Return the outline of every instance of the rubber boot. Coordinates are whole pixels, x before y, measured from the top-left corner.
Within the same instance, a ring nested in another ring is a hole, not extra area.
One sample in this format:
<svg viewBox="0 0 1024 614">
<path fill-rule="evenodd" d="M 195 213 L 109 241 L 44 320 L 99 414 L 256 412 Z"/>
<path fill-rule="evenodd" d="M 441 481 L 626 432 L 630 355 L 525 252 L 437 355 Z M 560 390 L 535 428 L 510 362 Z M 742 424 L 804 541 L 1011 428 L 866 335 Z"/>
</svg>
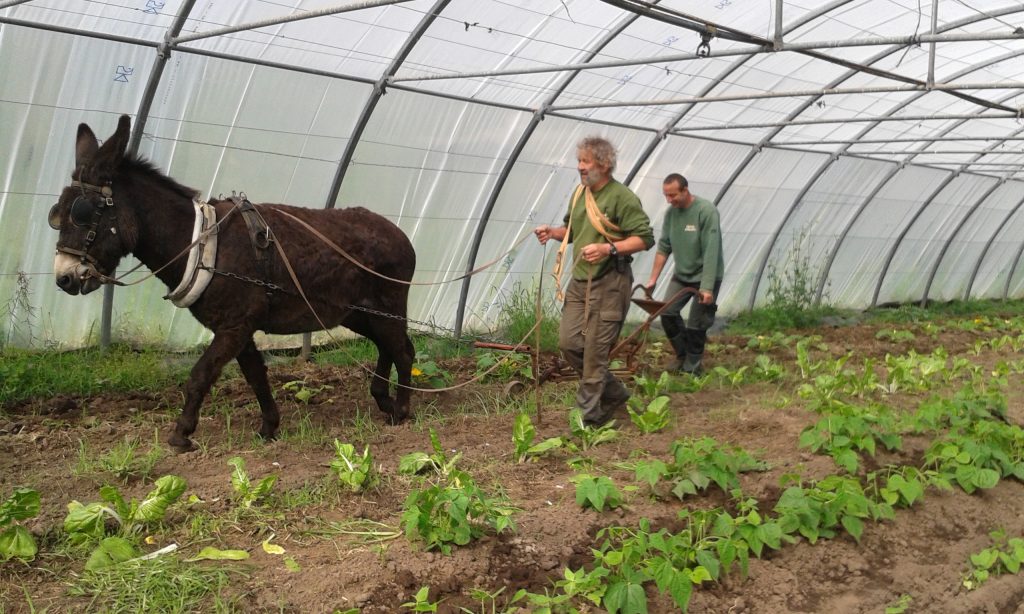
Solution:
<svg viewBox="0 0 1024 614">
<path fill-rule="evenodd" d="M 687 349 L 687 344 L 688 330 L 684 327 L 682 318 L 677 315 L 662 315 L 661 320 L 662 326 L 676 357 L 667 365 L 666 369 L 671 372 L 677 372 L 682 369 Z"/>
<path fill-rule="evenodd" d="M 704 371 L 702 365 L 702 361 L 706 344 L 706 331 L 697 329 L 691 329 L 687 328 L 684 332 L 685 344 L 685 354 L 681 370 L 686 373 L 696 376 L 702 375 Z"/>
</svg>

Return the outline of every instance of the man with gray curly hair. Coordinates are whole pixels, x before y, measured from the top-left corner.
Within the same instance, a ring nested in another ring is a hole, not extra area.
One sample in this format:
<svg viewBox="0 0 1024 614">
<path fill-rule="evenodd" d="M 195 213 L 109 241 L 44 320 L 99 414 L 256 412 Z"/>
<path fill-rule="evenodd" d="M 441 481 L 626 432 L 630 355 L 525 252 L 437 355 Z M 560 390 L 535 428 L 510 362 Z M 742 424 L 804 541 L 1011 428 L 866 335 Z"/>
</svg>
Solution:
<svg viewBox="0 0 1024 614">
<path fill-rule="evenodd" d="M 545 224 L 537 227 L 534 232 L 542 245 L 552 238 L 562 242 L 562 253 L 569 242 L 573 242 L 573 262 L 571 278 L 566 289 L 559 333 L 561 352 L 581 377 L 576 399 L 586 426 L 598 426 L 607 422 L 618 409 L 624 406 L 630 395 L 627 389 L 609 370 L 609 354 L 620 333 L 630 302 L 632 283 L 631 254 L 649 249 L 654 243 L 654 235 L 639 198 L 627 187 L 612 177 L 616 162 L 616 149 L 606 138 L 592 136 L 584 139 L 576 146 L 580 182 L 571 199 L 562 226 L 554 227 Z"/>
</svg>

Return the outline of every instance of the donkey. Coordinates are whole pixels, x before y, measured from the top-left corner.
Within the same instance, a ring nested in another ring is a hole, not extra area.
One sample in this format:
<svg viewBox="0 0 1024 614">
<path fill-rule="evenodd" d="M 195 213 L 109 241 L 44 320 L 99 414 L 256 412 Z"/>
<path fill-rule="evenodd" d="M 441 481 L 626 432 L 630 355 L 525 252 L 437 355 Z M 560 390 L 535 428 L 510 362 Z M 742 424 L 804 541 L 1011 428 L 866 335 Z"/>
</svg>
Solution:
<svg viewBox="0 0 1024 614">
<path fill-rule="evenodd" d="M 70 295 L 88 294 L 112 279 L 119 261 L 131 253 L 170 288 L 191 288 L 188 309 L 215 336 L 193 367 L 185 387 L 185 403 L 168 443 L 178 451 L 190 450 L 202 402 L 228 362 L 235 359 L 259 403 L 263 419 L 259 433 L 265 440 L 274 438 L 280 420 L 263 359 L 252 338 L 257 329 L 272 334 L 291 334 L 342 325 L 373 341 L 379 353 L 369 392 L 394 425 L 408 418 L 413 346 L 407 334 L 408 283 L 415 271 L 415 252 L 407 236 L 391 221 L 362 207 L 325 210 L 274 204 L 253 205 L 237 200 L 211 201 L 207 216 L 218 221 L 206 234 L 200 233 L 198 192 L 161 173 L 151 163 L 126 153 L 130 132 L 130 117 L 121 115 L 115 133 L 100 146 L 92 130 L 84 123 L 78 126 L 72 183 L 62 190 L 59 201 L 50 209 L 49 224 L 60 232 L 54 266 L 57 286 Z M 188 248 L 198 249 L 198 236 L 216 236 L 216 257 L 214 266 Z M 389 396 L 391 367 L 396 366 L 398 385 L 394 399 Z M 185 275 L 205 278 L 206 289 L 191 287 Z"/>
</svg>

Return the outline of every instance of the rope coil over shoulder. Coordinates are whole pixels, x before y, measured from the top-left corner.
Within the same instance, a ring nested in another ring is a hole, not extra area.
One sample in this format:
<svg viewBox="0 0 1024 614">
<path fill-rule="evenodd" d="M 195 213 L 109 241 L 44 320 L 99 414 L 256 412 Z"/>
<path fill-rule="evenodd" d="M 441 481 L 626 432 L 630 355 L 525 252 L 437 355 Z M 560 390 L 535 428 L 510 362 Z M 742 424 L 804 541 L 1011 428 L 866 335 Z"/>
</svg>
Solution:
<svg viewBox="0 0 1024 614">
<path fill-rule="evenodd" d="M 551 274 L 555 279 L 556 296 L 559 301 L 564 301 L 563 285 L 561 279 L 564 267 L 564 256 L 571 236 L 573 213 L 578 202 L 580 194 L 584 193 L 584 202 L 588 219 L 592 226 L 610 243 L 621 240 L 626 236 L 617 233 L 622 233 L 622 229 L 608 218 L 599 208 L 591 190 L 586 186 L 580 183 L 573 194 L 568 223 L 566 227 L 566 231 L 555 259 L 555 264 Z"/>
</svg>

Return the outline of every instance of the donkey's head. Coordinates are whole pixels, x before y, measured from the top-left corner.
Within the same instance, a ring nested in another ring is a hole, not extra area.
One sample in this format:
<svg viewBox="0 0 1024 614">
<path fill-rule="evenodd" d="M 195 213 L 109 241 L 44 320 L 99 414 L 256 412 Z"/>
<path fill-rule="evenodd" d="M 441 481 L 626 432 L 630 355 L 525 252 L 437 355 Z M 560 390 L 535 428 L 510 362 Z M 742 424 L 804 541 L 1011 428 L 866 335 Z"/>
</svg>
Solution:
<svg viewBox="0 0 1024 614">
<path fill-rule="evenodd" d="M 115 132 L 101 147 L 89 126 L 83 123 L 78 128 L 75 150 L 76 162 L 71 184 L 63 189 L 59 200 L 49 211 L 49 225 L 59 231 L 54 268 L 57 286 L 69 294 L 87 294 L 97 288 L 112 275 L 121 258 L 134 248 L 135 218 L 126 202 L 115 192 L 130 135 L 130 118 L 122 114 Z"/>
</svg>

